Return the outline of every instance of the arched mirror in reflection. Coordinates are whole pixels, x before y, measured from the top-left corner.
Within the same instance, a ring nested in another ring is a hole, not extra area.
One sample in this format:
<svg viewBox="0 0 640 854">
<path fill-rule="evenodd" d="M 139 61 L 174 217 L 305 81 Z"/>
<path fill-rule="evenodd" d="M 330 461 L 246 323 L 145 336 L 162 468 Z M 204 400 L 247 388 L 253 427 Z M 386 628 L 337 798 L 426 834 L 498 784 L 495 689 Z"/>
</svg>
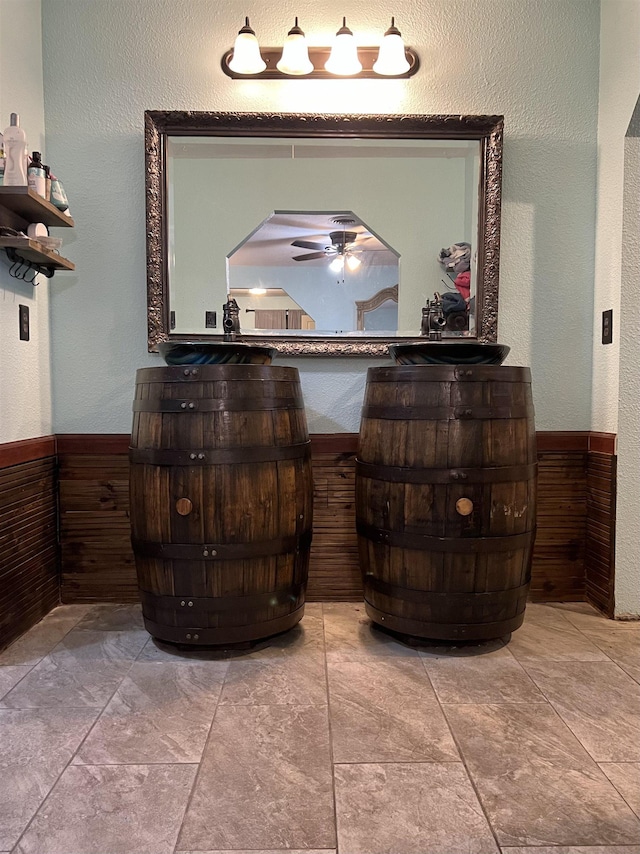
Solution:
<svg viewBox="0 0 640 854">
<path fill-rule="evenodd" d="M 501 116 L 326 116 L 196 113 L 146 113 L 149 344 L 152 351 L 161 339 L 204 340 L 221 336 L 221 307 L 230 295 L 239 302 L 242 333 L 275 344 L 282 353 L 383 355 L 389 342 L 420 336 L 422 307 L 437 294 L 451 315 L 442 336 L 489 341 L 496 339 L 502 139 Z M 359 315 L 357 306 L 396 286 L 397 298 Z M 467 248 L 466 270 L 453 272 L 443 260 L 460 245 Z"/>
</svg>

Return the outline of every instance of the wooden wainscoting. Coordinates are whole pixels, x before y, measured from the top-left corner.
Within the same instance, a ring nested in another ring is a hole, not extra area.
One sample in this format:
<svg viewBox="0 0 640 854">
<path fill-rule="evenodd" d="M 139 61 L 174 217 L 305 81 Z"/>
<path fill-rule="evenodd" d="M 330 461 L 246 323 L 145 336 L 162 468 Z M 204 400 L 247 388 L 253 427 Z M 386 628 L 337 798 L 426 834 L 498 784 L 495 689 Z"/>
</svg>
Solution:
<svg viewBox="0 0 640 854">
<path fill-rule="evenodd" d="M 532 601 L 579 601 L 585 598 L 604 609 L 604 594 L 613 590 L 613 523 L 615 458 L 600 447 L 591 449 L 589 432 L 542 432 L 537 434 L 539 471 L 537 534 L 533 560 L 531 595 Z M 137 595 L 134 559 L 129 540 L 128 501 L 128 435 L 59 435 L 58 440 L 60 475 L 60 536 L 62 552 L 62 602 L 111 601 L 136 601 Z M 357 436 L 353 434 L 312 435 L 314 483 L 314 530 L 307 600 L 357 600 L 362 596 L 355 529 L 354 489 Z"/>
<path fill-rule="evenodd" d="M 59 601 L 59 565 L 57 539 L 57 519 L 55 437 L 48 436 L 0 445 L 0 650 L 44 617 Z"/>
<path fill-rule="evenodd" d="M 615 608 L 614 591 L 615 530 L 616 520 L 616 477 L 617 463 L 615 434 L 599 433 L 591 433 L 589 439 L 589 448 L 587 458 L 587 523 L 585 549 L 585 598 L 609 617 L 613 617 Z"/>
<path fill-rule="evenodd" d="M 130 540 L 128 435 L 63 435 L 58 435 L 58 445 L 61 557 L 62 561 L 61 596 L 63 602 L 130 602 L 138 600 L 135 564 Z"/>
</svg>

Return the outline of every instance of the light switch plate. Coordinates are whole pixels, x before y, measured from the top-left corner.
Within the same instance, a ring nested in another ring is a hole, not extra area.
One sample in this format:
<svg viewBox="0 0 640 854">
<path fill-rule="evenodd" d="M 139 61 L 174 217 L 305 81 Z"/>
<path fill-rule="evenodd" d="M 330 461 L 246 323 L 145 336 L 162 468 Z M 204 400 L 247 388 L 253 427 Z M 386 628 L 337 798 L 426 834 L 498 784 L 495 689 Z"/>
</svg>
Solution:
<svg viewBox="0 0 640 854">
<path fill-rule="evenodd" d="M 610 309 L 602 313 L 602 345 L 613 343 L 613 310 Z"/>
<path fill-rule="evenodd" d="M 29 306 L 19 305 L 19 340 L 30 341 L 30 335 Z"/>
</svg>

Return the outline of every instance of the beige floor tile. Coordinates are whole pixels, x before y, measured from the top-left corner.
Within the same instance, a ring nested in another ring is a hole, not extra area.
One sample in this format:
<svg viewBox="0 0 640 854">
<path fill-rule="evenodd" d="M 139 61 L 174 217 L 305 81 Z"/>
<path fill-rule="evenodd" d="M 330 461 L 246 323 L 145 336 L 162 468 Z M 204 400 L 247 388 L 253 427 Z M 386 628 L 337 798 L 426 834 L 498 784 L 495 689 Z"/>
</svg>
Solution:
<svg viewBox="0 0 640 854">
<path fill-rule="evenodd" d="M 106 704 L 128 671 L 146 641 L 142 631 L 120 632 L 100 632 L 74 629 L 65 636 L 61 642 L 24 677 L 18 685 L 5 696 L 0 705 L 11 708 L 79 707 L 84 706 L 100 708 Z"/>
<path fill-rule="evenodd" d="M 17 846 L 15 854 L 172 854 L 197 767 L 193 765 L 72 766 L 67 768 Z"/>
<path fill-rule="evenodd" d="M 640 817 L 640 762 L 622 762 L 620 763 L 599 763 L 600 767 L 635 813 Z"/>
<path fill-rule="evenodd" d="M 92 606 L 76 605 L 64 605 L 56 608 L 10 646 L 0 653 L 0 665 L 35 665 L 51 651 L 77 624 Z"/>
<path fill-rule="evenodd" d="M 640 854 L 640 845 L 620 846 L 584 846 L 574 847 L 570 846 L 536 847 L 501 847 L 502 854 Z"/>
<path fill-rule="evenodd" d="M 224 662 L 213 662 L 182 665 L 171 663 L 144 663 L 137 662 L 132 667 L 79 751 L 73 764 L 135 764 L 180 762 L 199 763 L 211 724 L 228 664 Z"/>
<path fill-rule="evenodd" d="M 79 622 L 76 628 L 98 631 L 125 631 L 135 629 L 144 629 L 141 607 L 139 604 L 100 604 L 93 606 Z"/>
<path fill-rule="evenodd" d="M 228 670 L 220 699 L 220 705 L 327 705 L 327 693 L 324 656 L 320 653 L 302 651 L 296 655 L 281 656 L 267 660 L 232 660 L 228 666 Z"/>
<path fill-rule="evenodd" d="M 499 850 L 462 763 L 385 763 L 387 764 L 335 765 L 336 803 L 339 850 L 345 854 L 492 854 Z"/>
<path fill-rule="evenodd" d="M 612 662 L 545 662 L 539 663 L 525 663 L 526 670 L 582 744 L 596 761 L 640 761 L 640 686 Z"/>
<path fill-rule="evenodd" d="M 504 702 L 525 703 L 542 703 L 547 702 L 520 664 L 511 655 L 505 656 L 488 656 L 437 658 L 424 658 L 424 665 L 438 697 L 442 703 L 500 703 Z"/>
<path fill-rule="evenodd" d="M 263 849 L 253 849 L 249 850 L 245 849 L 241 850 L 235 849 L 231 852 L 227 849 L 223 851 L 219 850 L 215 851 L 185 851 L 177 850 L 175 854 L 336 854 L 336 849 L 271 849 L 267 850 Z"/>
<path fill-rule="evenodd" d="M 329 679 L 331 732 L 334 762 L 343 763 L 430 761 L 459 761 L 460 757 L 434 693 L 420 661 L 382 658 L 371 661 L 330 662 L 328 668 Z"/>
<path fill-rule="evenodd" d="M 507 648 L 515 658 L 521 661 L 550 660 L 567 660 L 590 661 L 606 660 L 606 655 L 581 632 L 559 611 L 535 604 L 527 605 L 524 624 L 512 634 Z"/>
<path fill-rule="evenodd" d="M 98 715 L 98 711 L 89 709 L 41 710 L 0 710 L 0 849 L 11 849 L 71 758 Z"/>
<path fill-rule="evenodd" d="M 137 657 L 137 662 L 190 664 L 195 662 L 218 661 L 228 661 L 232 654 L 227 648 L 195 648 L 191 649 L 181 648 L 173 644 L 163 643 L 147 635 L 147 641 Z"/>
<path fill-rule="evenodd" d="M 323 605 L 326 651 L 328 660 L 343 661 L 356 660 L 363 657 L 387 657 L 417 659 L 419 654 L 416 649 L 408 646 L 392 636 L 377 628 L 367 617 L 364 604 L 342 603 L 329 603 Z"/>
<path fill-rule="evenodd" d="M 335 848 L 335 833 L 327 709 L 315 706 L 219 706 L 214 721 L 201 764 L 201 768 L 179 839 L 178 850 L 196 851 L 224 849 Z"/>
<path fill-rule="evenodd" d="M 635 844 L 640 837 L 640 822 L 571 732 L 548 704 L 502 704 L 498 705 L 444 705 L 445 713 L 499 842 L 502 846 L 587 845 Z"/>
<path fill-rule="evenodd" d="M 0 665 L 0 700 L 31 670 L 31 666 L 7 665 Z"/>
</svg>

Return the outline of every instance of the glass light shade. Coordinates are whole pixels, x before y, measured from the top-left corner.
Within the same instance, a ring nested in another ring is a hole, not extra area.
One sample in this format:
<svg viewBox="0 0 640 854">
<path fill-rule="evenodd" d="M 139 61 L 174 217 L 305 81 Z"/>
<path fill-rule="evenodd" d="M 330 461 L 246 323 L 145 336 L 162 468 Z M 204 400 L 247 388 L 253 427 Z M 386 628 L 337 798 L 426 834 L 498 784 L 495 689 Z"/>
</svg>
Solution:
<svg viewBox="0 0 640 854">
<path fill-rule="evenodd" d="M 380 75 L 389 76 L 399 75 L 407 72 L 410 68 L 410 63 L 406 60 L 405 47 L 401 35 L 394 24 L 394 19 L 392 18 L 391 26 L 386 32 L 381 43 L 377 60 L 373 66 L 374 72 Z"/>
<path fill-rule="evenodd" d="M 341 76 L 349 76 L 358 74 L 362 69 L 357 52 L 357 48 L 352 31 L 346 27 L 346 18 L 343 18 L 343 25 L 338 31 L 334 40 L 329 58 L 325 64 L 325 69 L 333 74 Z"/>
<path fill-rule="evenodd" d="M 337 273 L 343 271 L 344 267 L 344 256 L 339 254 L 336 258 L 331 261 L 329 268 L 332 272 Z"/>
<path fill-rule="evenodd" d="M 361 265 L 361 261 L 356 255 L 348 254 L 346 263 L 349 270 L 354 271 Z"/>
<path fill-rule="evenodd" d="M 309 58 L 307 44 L 304 32 L 298 27 L 298 19 L 296 16 L 294 27 L 290 30 L 284 43 L 282 55 L 276 66 L 279 71 L 285 74 L 299 76 L 307 75 L 313 71 L 314 67 Z"/>
<path fill-rule="evenodd" d="M 250 27 L 248 18 L 245 18 L 245 25 L 239 32 L 234 44 L 233 55 L 228 64 L 230 69 L 235 72 L 241 74 L 258 74 L 266 69 L 266 65 L 260 53 L 259 44 L 254 31 Z"/>
</svg>

